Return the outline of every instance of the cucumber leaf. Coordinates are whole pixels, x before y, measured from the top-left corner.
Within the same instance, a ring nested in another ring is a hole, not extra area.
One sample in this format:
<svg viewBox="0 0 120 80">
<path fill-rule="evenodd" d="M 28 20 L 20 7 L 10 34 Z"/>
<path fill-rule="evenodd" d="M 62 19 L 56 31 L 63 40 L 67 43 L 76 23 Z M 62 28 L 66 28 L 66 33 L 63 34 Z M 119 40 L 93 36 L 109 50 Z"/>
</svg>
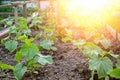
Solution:
<svg viewBox="0 0 120 80">
<path fill-rule="evenodd" d="M 17 48 L 18 42 L 14 40 L 12 40 L 5 43 L 5 48 L 9 50 L 11 53 Z"/>
<path fill-rule="evenodd" d="M 41 65 L 52 64 L 53 62 L 52 56 L 49 55 L 45 56 L 41 54 L 37 54 L 39 55 L 35 58 L 35 62 L 37 62 L 41 64 Z"/>
<path fill-rule="evenodd" d="M 115 78 L 120 79 L 120 68 L 117 68 L 108 73 L 110 76 Z"/>
<path fill-rule="evenodd" d="M 27 70 L 27 67 L 22 65 L 23 64 L 19 63 L 15 66 L 14 73 L 14 74 L 17 80 L 22 80 L 23 75 L 24 75 Z"/>
<path fill-rule="evenodd" d="M 108 57 L 104 57 L 100 59 L 98 58 L 94 58 L 89 61 L 89 68 L 92 70 L 97 70 L 98 76 L 100 78 L 106 77 L 108 72 L 112 70 L 113 70 L 113 65 L 111 61 Z"/>
</svg>

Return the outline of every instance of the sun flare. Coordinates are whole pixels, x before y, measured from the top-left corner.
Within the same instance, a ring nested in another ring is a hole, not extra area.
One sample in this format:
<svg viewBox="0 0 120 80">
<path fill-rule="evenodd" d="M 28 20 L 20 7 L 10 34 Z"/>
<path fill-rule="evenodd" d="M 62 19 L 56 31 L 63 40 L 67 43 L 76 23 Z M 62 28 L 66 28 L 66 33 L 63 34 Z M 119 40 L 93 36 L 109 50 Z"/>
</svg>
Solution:
<svg viewBox="0 0 120 80">
<path fill-rule="evenodd" d="M 93 10 L 99 10 L 104 9 L 104 8 L 110 0 L 69 0 L 68 5 L 67 3 L 67 8 L 70 9 L 79 9 L 90 10 L 88 11 Z"/>
<path fill-rule="evenodd" d="M 74 23 L 76 21 L 77 24 L 81 23 L 79 24 L 82 25 L 86 25 L 84 26 L 92 25 L 92 26 L 103 22 L 107 19 L 110 19 L 111 14 L 113 13 L 115 9 L 114 6 L 115 5 L 116 5 L 117 0 L 116 1 L 114 0 L 65 0 L 67 1 L 66 4 L 66 10 L 67 14 L 70 18 L 70 15 Z"/>
</svg>

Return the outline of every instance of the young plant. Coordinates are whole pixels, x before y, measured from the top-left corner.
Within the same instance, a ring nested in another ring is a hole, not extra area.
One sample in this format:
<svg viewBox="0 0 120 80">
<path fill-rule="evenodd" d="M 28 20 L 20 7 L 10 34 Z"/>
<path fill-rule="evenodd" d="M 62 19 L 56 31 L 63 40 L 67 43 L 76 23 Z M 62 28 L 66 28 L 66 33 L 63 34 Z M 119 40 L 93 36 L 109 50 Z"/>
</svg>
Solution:
<svg viewBox="0 0 120 80">
<path fill-rule="evenodd" d="M 92 70 L 92 76 L 90 80 L 94 80 L 93 75 L 95 74 L 94 71 L 97 71 L 98 77 L 99 79 L 104 78 L 108 79 L 108 73 L 111 74 L 109 72 L 113 70 L 113 64 L 111 60 L 108 56 L 115 57 L 113 58 L 118 58 L 119 56 L 114 54 L 110 51 L 108 52 L 103 50 L 99 47 L 93 43 L 87 42 L 83 40 L 79 41 L 73 41 L 73 44 L 79 48 L 79 50 L 80 48 L 82 52 L 86 54 L 86 55 L 89 59 L 89 69 Z"/>
<path fill-rule="evenodd" d="M 10 70 L 14 70 L 14 66 L 9 65 L 4 63 L 0 61 L 0 70 L 4 70 L 9 69 Z"/>
<path fill-rule="evenodd" d="M 104 49 L 108 49 L 111 45 L 111 41 L 108 39 L 104 37 L 102 39 L 98 38 L 94 39 L 94 41 L 96 44 L 100 44 L 99 43 L 103 46 Z"/>
<path fill-rule="evenodd" d="M 9 50 L 11 53 L 17 48 L 18 42 L 14 40 L 11 40 L 5 43 L 5 48 Z"/>
<path fill-rule="evenodd" d="M 120 67 L 118 68 L 117 68 L 113 70 L 108 73 L 111 77 L 113 77 L 117 79 L 120 79 Z"/>
<path fill-rule="evenodd" d="M 3 27 L 8 27 L 9 25 L 9 27 L 13 25 L 14 20 L 13 17 L 8 17 L 8 18 L 0 20 L 0 24 L 3 24 L 5 26 Z"/>
<path fill-rule="evenodd" d="M 41 31 L 42 36 L 40 37 L 42 37 L 46 40 L 50 40 L 57 41 L 57 37 L 56 39 L 54 32 L 55 32 L 55 29 L 53 27 L 45 26 L 40 26 L 38 27 L 42 30 Z"/>
<path fill-rule="evenodd" d="M 49 55 L 45 56 L 41 54 L 40 53 L 38 46 L 36 44 L 32 43 L 34 39 L 33 38 L 29 39 L 28 38 L 28 37 L 24 35 L 22 38 L 22 36 L 18 39 L 21 40 L 23 43 L 23 45 L 22 45 L 20 50 L 16 53 L 15 60 L 18 61 L 18 64 L 16 64 L 14 72 L 14 74 L 16 77 L 16 79 L 21 80 L 26 71 L 29 70 L 32 72 L 34 71 L 34 66 L 39 63 L 39 64 L 43 65 L 48 64 L 52 64 L 53 62 L 52 57 Z M 22 64 L 22 59 L 24 59 L 25 58 L 24 64 L 23 62 Z"/>
<path fill-rule="evenodd" d="M 41 25 L 43 22 L 43 17 L 39 16 L 41 17 L 35 17 L 32 21 L 32 22 L 29 27 L 31 28 L 35 28 L 33 29 L 37 30 L 39 25 Z"/>
<path fill-rule="evenodd" d="M 109 75 L 114 78 L 119 79 L 120 79 L 120 56 L 118 56 L 117 61 L 117 62 L 114 69 L 112 71 L 108 72 L 108 76 Z"/>
<path fill-rule="evenodd" d="M 9 50 L 11 53 L 16 49 L 17 49 L 18 43 L 18 37 L 24 35 L 24 34 L 29 35 L 31 32 L 28 28 L 26 19 L 24 18 L 18 18 L 18 25 L 19 26 L 10 28 L 8 37 L 3 39 L 2 42 L 4 45 L 5 43 L 5 48 Z M 21 26 L 21 24 L 22 24 L 22 25 Z"/>
<path fill-rule="evenodd" d="M 24 77 L 25 72 L 29 70 L 31 73 L 34 72 L 34 68 L 37 67 L 43 66 L 47 64 L 52 64 L 53 62 L 52 57 L 49 55 L 45 56 L 40 53 L 39 48 L 34 42 L 33 44 L 34 38 L 29 38 L 30 30 L 28 28 L 27 24 L 26 19 L 22 18 L 19 18 L 18 21 L 19 22 L 17 27 L 10 29 L 9 34 L 9 36 L 3 40 L 2 41 L 4 44 L 5 42 L 5 47 L 12 53 L 16 48 L 17 50 L 18 41 L 22 44 L 18 47 L 20 48 L 19 51 L 16 52 L 15 59 L 18 63 L 15 66 L 13 70 L 15 77 L 18 80 L 22 80 L 23 75 Z M 11 67 L 8 65 L 5 66 L 8 66 L 6 67 L 10 69 Z M 14 37 L 13 37 L 10 35 L 14 35 Z M 3 65 L 4 67 L 4 64 L 2 64 Z"/>
<path fill-rule="evenodd" d="M 69 30 L 66 29 L 66 33 L 65 37 L 62 38 L 62 41 L 65 42 L 72 42 L 73 40 L 73 31 Z"/>
<path fill-rule="evenodd" d="M 56 51 L 58 49 L 52 45 L 54 45 L 54 42 L 51 40 L 44 40 L 40 42 L 40 47 L 42 47 L 44 49 L 49 50 L 47 51 L 51 50 Z"/>
<path fill-rule="evenodd" d="M 41 29 L 41 33 L 37 33 L 42 35 L 38 37 L 40 37 L 43 38 L 41 42 L 40 43 L 40 47 L 43 49 L 45 49 L 49 51 L 50 50 L 56 51 L 57 49 L 57 48 L 53 46 L 55 41 L 57 41 L 57 39 L 54 34 L 54 29 L 52 27 L 48 27 L 40 26 L 39 28 Z M 36 37 L 37 39 L 37 36 Z"/>
</svg>

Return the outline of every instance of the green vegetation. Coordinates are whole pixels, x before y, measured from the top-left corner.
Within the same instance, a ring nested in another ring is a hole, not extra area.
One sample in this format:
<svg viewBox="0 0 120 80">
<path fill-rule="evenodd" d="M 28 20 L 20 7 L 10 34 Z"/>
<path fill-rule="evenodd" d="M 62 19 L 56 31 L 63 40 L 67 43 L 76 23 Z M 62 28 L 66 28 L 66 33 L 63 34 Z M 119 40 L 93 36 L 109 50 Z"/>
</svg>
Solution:
<svg viewBox="0 0 120 80">
<path fill-rule="evenodd" d="M 0 25 L 4 25 L 4 27 L 11 26 L 12 26 L 14 22 L 14 18 L 13 17 L 9 17 L 4 19 L 1 18 L 0 23 Z"/>
<path fill-rule="evenodd" d="M 9 50 L 11 53 L 16 52 L 15 59 L 18 63 L 15 66 L 15 67 L 2 63 L 1 64 L 0 66 L 2 70 L 7 69 L 12 69 L 14 73 L 15 77 L 17 80 L 21 80 L 27 70 L 28 70 L 32 73 L 34 72 L 34 68 L 37 67 L 39 67 L 43 65 L 43 66 L 47 64 L 52 64 L 53 62 L 52 57 L 50 55 L 46 55 L 46 56 L 41 54 L 41 50 L 44 49 L 50 50 L 51 49 L 55 50 L 56 48 L 52 46 L 54 43 L 55 42 L 51 42 L 45 43 L 46 39 L 42 41 L 41 45 L 42 49 L 39 49 L 39 46 L 34 43 L 35 38 L 29 38 L 31 32 L 27 25 L 26 19 L 22 18 L 19 18 L 18 21 L 18 26 L 14 28 L 11 28 L 9 32 L 9 36 L 1 41 L 3 42 L 1 43 L 5 44 L 5 48 Z M 18 42 L 22 42 L 21 43 L 20 49 L 18 49 Z M 24 64 L 22 61 L 24 57 L 25 61 Z M 13 35 L 14 35 L 14 37 L 10 37 Z M 48 45 L 47 47 L 45 46 Z M 15 51 L 16 50 L 18 51 Z"/>
<path fill-rule="evenodd" d="M 97 71 L 98 77 L 99 79 L 103 78 L 108 77 L 109 73 L 110 75 L 110 76 L 118 78 L 118 76 L 114 76 L 117 74 L 114 72 L 113 65 L 113 64 L 110 57 L 112 57 L 116 59 L 119 59 L 120 56 L 119 55 L 115 55 L 112 51 L 106 51 L 102 49 L 93 43 L 84 41 L 85 40 L 80 40 L 82 41 L 73 41 L 73 44 L 81 50 L 89 59 L 89 69 L 93 71 L 92 74 L 93 75 L 95 74 L 95 71 Z M 93 76 L 92 76 L 90 80 L 94 80 L 93 77 Z M 116 68 L 115 70 L 117 72 Z"/>
<path fill-rule="evenodd" d="M 13 8 L 0 8 L 0 12 L 12 12 L 13 10 Z"/>
</svg>

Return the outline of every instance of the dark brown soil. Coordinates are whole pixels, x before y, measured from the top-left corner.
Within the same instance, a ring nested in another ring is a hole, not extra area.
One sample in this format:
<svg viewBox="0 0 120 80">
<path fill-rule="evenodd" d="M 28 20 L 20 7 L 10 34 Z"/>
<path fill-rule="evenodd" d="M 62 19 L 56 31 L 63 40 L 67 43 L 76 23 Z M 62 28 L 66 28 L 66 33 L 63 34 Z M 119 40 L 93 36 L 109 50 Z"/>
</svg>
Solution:
<svg viewBox="0 0 120 80">
<path fill-rule="evenodd" d="M 45 67 L 41 70 L 41 76 L 40 74 L 41 80 L 89 80 L 90 76 L 90 70 L 88 68 L 88 64 L 87 66 L 88 61 L 82 53 L 69 43 L 63 44 L 64 43 L 59 43 L 56 45 L 58 49 L 58 51 L 53 54 L 54 56 L 53 55 L 54 60 L 54 64 L 53 65 L 49 65 Z"/>
<path fill-rule="evenodd" d="M 111 49 L 111 51 L 112 49 L 115 54 L 120 54 L 120 41 L 114 41 L 116 42 L 112 42 Z"/>
<path fill-rule="evenodd" d="M 86 57 L 85 59 L 85 56 L 77 49 L 69 43 L 56 43 L 56 45 L 55 46 L 59 49 L 55 52 L 50 51 L 52 52 L 49 53 L 53 56 L 54 62 L 52 65 L 47 65 L 44 67 L 38 70 L 39 73 L 35 74 L 35 73 L 31 75 L 32 74 L 27 74 L 25 75 L 23 80 L 89 80 L 90 76 L 90 70 L 88 68 L 88 63 L 87 65 L 88 61 Z M 0 52 L 1 50 L 0 56 L 0 60 L 11 65 L 15 65 L 16 64 L 14 60 L 14 54 L 10 54 L 5 48 L 4 50 L 4 46 L 0 45 Z M 5 71 L 0 71 L 0 77 L 3 77 L 1 78 L 0 79 L 1 80 L 15 80 L 13 76 L 13 75 L 12 71 L 7 70 Z M 46 54 L 45 51 L 44 54 Z"/>
</svg>

